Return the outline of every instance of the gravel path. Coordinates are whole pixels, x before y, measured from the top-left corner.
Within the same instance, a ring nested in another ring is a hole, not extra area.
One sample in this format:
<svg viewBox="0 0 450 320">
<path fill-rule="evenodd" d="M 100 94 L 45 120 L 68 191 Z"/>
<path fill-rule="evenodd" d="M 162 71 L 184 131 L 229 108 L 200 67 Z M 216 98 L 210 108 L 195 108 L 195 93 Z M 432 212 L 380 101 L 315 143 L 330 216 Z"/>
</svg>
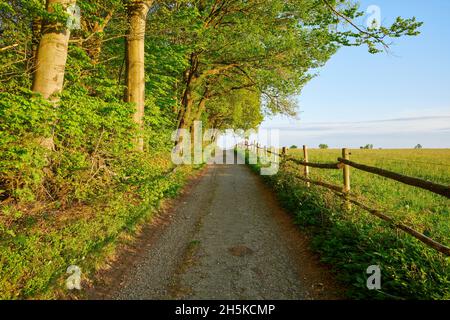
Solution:
<svg viewBox="0 0 450 320">
<path fill-rule="evenodd" d="M 123 254 L 109 273 L 115 279 L 108 290 L 103 289 L 101 295 L 95 290 L 90 294 L 91 298 L 136 299 L 335 299 L 340 297 L 341 290 L 333 281 L 328 270 L 318 263 L 318 259 L 309 251 L 307 238 L 302 235 L 294 225 L 290 216 L 280 208 L 271 192 L 262 183 L 260 178 L 244 165 L 210 165 L 202 176 L 190 188 L 188 194 L 180 199 L 165 226 L 143 232 L 152 233 L 152 241 L 144 237 L 137 242 L 139 254 L 129 258 L 135 260 L 132 265 L 128 263 L 121 266 L 121 260 L 128 258 Z M 116 269 L 123 271 L 118 273 Z"/>
</svg>

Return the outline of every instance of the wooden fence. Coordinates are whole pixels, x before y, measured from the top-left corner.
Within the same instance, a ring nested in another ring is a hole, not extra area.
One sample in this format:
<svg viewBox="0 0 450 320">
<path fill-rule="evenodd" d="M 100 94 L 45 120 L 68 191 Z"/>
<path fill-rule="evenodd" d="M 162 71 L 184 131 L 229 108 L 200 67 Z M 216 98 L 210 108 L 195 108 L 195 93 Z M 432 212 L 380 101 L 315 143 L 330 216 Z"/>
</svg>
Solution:
<svg viewBox="0 0 450 320">
<path fill-rule="evenodd" d="M 356 169 L 387 178 L 405 184 L 426 190 L 450 199 L 450 187 L 438 184 L 428 181 L 400 174 L 379 168 L 365 165 L 350 161 L 350 151 L 346 148 L 342 148 L 342 157 L 337 158 L 337 162 L 327 163 L 316 163 L 308 161 L 308 150 L 307 146 L 303 146 L 303 160 L 295 158 L 287 155 L 286 148 L 283 148 L 281 153 L 276 152 L 274 148 L 262 147 L 256 141 L 252 144 L 247 142 L 239 145 L 247 150 L 256 153 L 258 158 L 261 150 L 266 154 L 272 154 L 280 157 L 280 162 L 292 162 L 304 167 L 302 176 L 295 176 L 306 183 L 308 188 L 312 184 L 329 189 L 344 200 L 347 209 L 351 209 L 352 204 L 361 208 L 373 215 L 389 223 L 393 227 L 401 230 L 414 237 L 430 247 L 450 257 L 450 248 L 403 224 L 395 222 L 393 219 L 380 211 L 369 207 L 360 201 L 356 196 L 351 193 L 350 172 L 350 168 Z M 309 168 L 315 168 L 333 170 L 342 170 L 343 174 L 343 185 L 340 186 L 321 181 L 312 180 L 309 176 Z"/>
</svg>

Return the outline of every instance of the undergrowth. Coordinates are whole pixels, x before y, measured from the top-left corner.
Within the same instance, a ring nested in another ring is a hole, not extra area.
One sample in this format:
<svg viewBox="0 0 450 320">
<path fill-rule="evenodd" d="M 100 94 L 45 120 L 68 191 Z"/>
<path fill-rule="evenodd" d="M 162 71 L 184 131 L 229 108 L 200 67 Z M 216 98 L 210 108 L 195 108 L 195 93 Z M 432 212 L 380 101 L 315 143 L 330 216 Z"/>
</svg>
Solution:
<svg viewBox="0 0 450 320">
<path fill-rule="evenodd" d="M 0 299 L 51 298 L 66 293 L 64 283 L 68 266 L 77 264 L 82 270 L 84 279 L 102 263 L 108 253 L 112 253 L 117 240 L 125 233 L 133 231 L 141 220 L 151 218 L 161 199 L 174 196 L 194 167 L 182 166 L 175 170 L 170 158 L 172 124 L 168 117 L 150 101 L 147 102 L 148 117 L 145 132 L 139 132 L 132 119 L 133 107 L 120 101 L 101 99 L 87 95 L 81 87 L 74 87 L 61 96 L 57 107 L 27 91 L 18 94 L 0 93 L 0 289 Z M 143 135 L 148 143 L 145 152 L 136 152 L 133 145 L 137 134 Z M 45 147 L 42 140 L 53 136 L 54 145 L 52 151 Z"/>
</svg>

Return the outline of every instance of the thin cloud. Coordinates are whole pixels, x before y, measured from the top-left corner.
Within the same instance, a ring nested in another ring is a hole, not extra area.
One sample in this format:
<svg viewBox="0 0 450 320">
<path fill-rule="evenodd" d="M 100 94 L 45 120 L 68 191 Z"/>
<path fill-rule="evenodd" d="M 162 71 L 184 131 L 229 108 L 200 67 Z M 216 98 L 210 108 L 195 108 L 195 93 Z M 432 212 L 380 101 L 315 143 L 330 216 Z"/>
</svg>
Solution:
<svg viewBox="0 0 450 320">
<path fill-rule="evenodd" d="M 300 133 L 303 135 L 312 135 L 317 136 L 335 134 L 359 134 L 372 135 L 396 133 L 424 133 L 449 131 L 450 115 L 444 115 L 442 116 L 408 117 L 377 120 L 346 122 L 324 122 L 306 123 L 308 122 L 286 125 L 264 126 L 263 129 L 277 129 L 281 131 L 291 131 Z"/>
</svg>

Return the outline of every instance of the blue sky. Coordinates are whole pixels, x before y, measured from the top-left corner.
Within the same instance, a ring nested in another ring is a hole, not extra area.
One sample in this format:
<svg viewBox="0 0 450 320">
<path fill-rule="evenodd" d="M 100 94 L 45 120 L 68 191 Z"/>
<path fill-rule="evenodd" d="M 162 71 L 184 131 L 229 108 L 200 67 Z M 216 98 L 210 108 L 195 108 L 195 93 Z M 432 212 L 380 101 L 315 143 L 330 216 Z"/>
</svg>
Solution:
<svg viewBox="0 0 450 320">
<path fill-rule="evenodd" d="M 306 85 L 298 99 L 299 109 L 299 119 L 295 120 L 282 117 L 269 118 L 263 123 L 262 128 L 280 128 L 281 145 L 306 144 L 314 148 L 320 143 L 325 143 L 332 147 L 357 147 L 370 143 L 376 147 L 391 148 L 409 148 L 419 143 L 428 148 L 450 148 L 450 0 L 375 0 L 373 1 L 359 1 L 363 10 L 374 4 L 381 9 L 381 20 L 384 25 L 390 24 L 396 16 L 409 17 L 416 16 L 419 21 L 423 21 L 422 34 L 417 37 L 396 39 L 390 54 L 382 53 L 375 55 L 368 54 L 366 47 L 354 48 L 343 48 L 320 70 L 318 76 Z"/>
</svg>

